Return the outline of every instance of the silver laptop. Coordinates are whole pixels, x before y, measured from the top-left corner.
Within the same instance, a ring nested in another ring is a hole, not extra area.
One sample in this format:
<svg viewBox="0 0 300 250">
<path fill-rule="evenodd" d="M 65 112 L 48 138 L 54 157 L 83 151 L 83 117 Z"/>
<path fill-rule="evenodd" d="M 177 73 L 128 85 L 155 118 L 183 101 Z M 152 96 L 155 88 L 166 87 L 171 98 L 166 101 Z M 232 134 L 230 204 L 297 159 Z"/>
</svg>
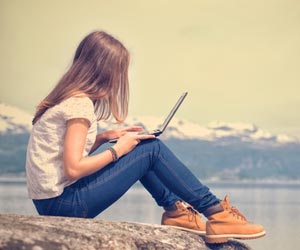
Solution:
<svg viewBox="0 0 300 250">
<path fill-rule="evenodd" d="M 174 116 L 176 112 L 184 100 L 188 93 L 189 92 L 184 92 L 179 98 L 175 105 L 172 109 L 162 125 L 159 128 L 152 131 L 149 131 L 145 130 L 139 133 L 140 134 L 149 134 L 154 135 L 157 137 L 163 133 L 167 127 L 171 120 Z M 114 139 L 109 141 L 112 143 L 113 143 L 117 141 L 117 139 Z"/>
<path fill-rule="evenodd" d="M 151 131 L 147 131 L 145 130 L 139 133 L 140 134 L 148 134 L 155 135 L 156 137 L 160 135 L 164 132 L 171 120 L 174 116 L 176 112 L 184 100 L 188 93 L 189 92 L 184 92 L 180 97 L 173 108 L 170 112 L 169 114 L 162 125 L 158 129 Z"/>
</svg>

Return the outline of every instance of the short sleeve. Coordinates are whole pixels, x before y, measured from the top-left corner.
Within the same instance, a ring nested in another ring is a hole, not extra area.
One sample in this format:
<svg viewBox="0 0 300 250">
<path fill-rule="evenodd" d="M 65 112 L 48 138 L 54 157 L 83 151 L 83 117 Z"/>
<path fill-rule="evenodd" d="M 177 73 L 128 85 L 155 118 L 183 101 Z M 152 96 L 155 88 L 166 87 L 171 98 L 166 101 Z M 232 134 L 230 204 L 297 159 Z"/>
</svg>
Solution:
<svg viewBox="0 0 300 250">
<path fill-rule="evenodd" d="M 72 97 L 70 98 L 65 100 L 60 104 L 63 117 L 66 121 L 76 118 L 82 118 L 87 119 L 90 123 L 90 124 L 96 119 L 94 110 L 94 106 L 91 100 L 87 97 Z"/>
</svg>

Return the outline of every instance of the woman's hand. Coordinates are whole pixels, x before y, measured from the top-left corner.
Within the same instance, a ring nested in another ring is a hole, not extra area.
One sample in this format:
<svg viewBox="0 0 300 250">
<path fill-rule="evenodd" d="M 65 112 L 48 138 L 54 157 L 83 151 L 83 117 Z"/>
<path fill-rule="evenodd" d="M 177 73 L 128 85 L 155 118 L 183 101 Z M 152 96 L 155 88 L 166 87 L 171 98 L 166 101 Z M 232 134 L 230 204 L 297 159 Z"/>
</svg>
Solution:
<svg viewBox="0 0 300 250">
<path fill-rule="evenodd" d="M 121 128 L 113 130 L 109 130 L 103 133 L 102 135 L 106 140 L 107 141 L 117 139 L 124 135 L 128 132 L 141 132 L 143 129 L 143 127 L 139 126 L 129 126 L 127 127 Z"/>
<path fill-rule="evenodd" d="M 142 140 L 155 138 L 155 136 L 153 135 L 140 135 L 136 133 L 128 132 L 119 138 L 116 144 L 113 146 L 116 151 L 117 151 L 118 157 L 122 157 L 121 156 L 126 154 L 133 150 L 140 142 Z"/>
<path fill-rule="evenodd" d="M 144 129 L 140 126 L 128 126 L 130 127 L 126 127 L 113 130 L 109 130 L 104 132 L 97 135 L 96 140 L 92 148 L 91 149 L 90 154 L 91 154 L 99 147 L 103 144 L 111 140 L 116 140 L 120 138 L 120 137 L 124 135 L 128 132 L 139 132 L 143 130 Z"/>
</svg>

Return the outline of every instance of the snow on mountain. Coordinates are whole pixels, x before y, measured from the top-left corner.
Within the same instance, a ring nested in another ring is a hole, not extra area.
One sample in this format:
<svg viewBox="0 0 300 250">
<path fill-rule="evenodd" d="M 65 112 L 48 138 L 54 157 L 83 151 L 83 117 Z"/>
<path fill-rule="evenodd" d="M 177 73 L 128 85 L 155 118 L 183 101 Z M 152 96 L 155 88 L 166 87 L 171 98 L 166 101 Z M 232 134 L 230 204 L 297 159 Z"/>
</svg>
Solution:
<svg viewBox="0 0 300 250">
<path fill-rule="evenodd" d="M 173 118 L 166 131 L 161 137 L 165 139 L 171 138 L 184 139 L 195 139 L 209 141 L 220 141 L 225 140 L 229 142 L 234 140 L 238 140 L 244 142 L 261 143 L 269 143 L 274 145 L 292 143 L 300 143 L 299 139 L 295 137 L 282 134 L 276 135 L 258 128 L 256 125 L 252 124 L 239 122 L 231 123 L 227 123 L 220 121 L 215 121 L 210 123 L 206 126 L 202 126 L 198 124 L 182 119 L 177 118 Z M 139 117 L 128 117 L 125 123 L 119 126 L 139 125 L 142 126 L 149 131 L 156 129 L 163 123 L 164 119 L 157 117 L 141 116 Z M 119 127 L 118 125 L 112 126 L 112 123 L 108 122 L 100 122 L 99 127 L 103 129 L 110 129 L 113 127 Z"/>
<path fill-rule="evenodd" d="M 282 144 L 287 143 L 299 143 L 300 141 L 298 138 L 282 134 L 276 135 L 258 128 L 256 125 L 252 124 L 239 122 L 233 123 L 228 123 L 217 121 L 211 122 L 205 127 L 180 120 L 177 124 L 184 124 L 186 125 L 181 127 L 185 130 L 182 131 L 196 131 L 187 136 L 194 139 L 199 139 L 203 140 L 214 141 L 225 139 L 238 139 L 243 142 L 270 143 Z M 181 130 L 181 128 L 177 128 L 177 130 Z"/>
<path fill-rule="evenodd" d="M 276 135 L 263 130 L 252 124 L 239 122 L 229 123 L 218 121 L 211 122 L 206 127 L 180 118 L 174 117 L 162 137 L 165 139 L 173 138 L 182 139 L 194 139 L 199 140 L 224 142 L 229 143 L 237 140 L 242 142 L 263 143 L 277 144 L 300 143 L 298 138 L 282 134 Z M 32 116 L 18 108 L 10 106 L 0 102 L 0 133 L 13 133 L 17 134 L 29 132 L 32 126 L 31 124 Z M 111 129 L 115 127 L 121 126 L 138 125 L 142 126 L 149 131 L 159 128 L 165 118 L 149 116 L 141 116 L 137 117 L 129 116 L 124 124 L 120 125 L 113 124 L 112 122 L 99 122 L 99 127 L 104 130 Z"/>
<path fill-rule="evenodd" d="M 256 125 L 252 124 L 239 122 L 233 123 L 227 123 L 219 121 L 216 121 L 209 124 L 208 127 L 214 131 L 217 138 L 226 137 L 240 137 L 242 141 L 252 141 L 269 142 L 273 142 L 281 144 L 288 143 L 296 143 L 300 142 L 298 138 L 282 134 L 278 134 L 276 135 L 258 128 Z"/>
<path fill-rule="evenodd" d="M 29 132 L 31 128 L 31 124 L 32 116 L 21 110 L 15 107 L 10 106 L 1 102 L 0 103 L 0 134 L 9 132 L 14 134 L 27 133 Z"/>
</svg>

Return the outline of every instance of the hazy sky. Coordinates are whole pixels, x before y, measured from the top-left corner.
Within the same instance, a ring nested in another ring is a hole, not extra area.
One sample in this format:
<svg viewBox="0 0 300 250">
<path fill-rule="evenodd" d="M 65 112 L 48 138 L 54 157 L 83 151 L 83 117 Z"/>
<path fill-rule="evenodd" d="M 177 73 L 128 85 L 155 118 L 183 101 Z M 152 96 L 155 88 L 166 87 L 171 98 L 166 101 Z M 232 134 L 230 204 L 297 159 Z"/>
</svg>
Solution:
<svg viewBox="0 0 300 250">
<path fill-rule="evenodd" d="M 77 45 L 84 36 L 95 29 L 104 30 L 114 35 L 122 41 L 131 53 L 130 79 L 131 87 L 130 115 L 150 115 L 165 116 L 182 91 L 189 90 L 189 96 L 179 111 L 178 116 L 204 125 L 215 120 L 230 122 L 240 121 L 254 123 L 267 131 L 300 135 L 300 84 L 300 0 L 225 0 L 154 0 L 150 1 L 134 0 L 94 0 L 78 1 L 54 0 L 50 1 L 34 0 L 0 0 L 0 85 L 0 101 L 17 106 L 29 112 L 33 113 L 35 107 L 54 85 L 69 66 Z"/>
</svg>

